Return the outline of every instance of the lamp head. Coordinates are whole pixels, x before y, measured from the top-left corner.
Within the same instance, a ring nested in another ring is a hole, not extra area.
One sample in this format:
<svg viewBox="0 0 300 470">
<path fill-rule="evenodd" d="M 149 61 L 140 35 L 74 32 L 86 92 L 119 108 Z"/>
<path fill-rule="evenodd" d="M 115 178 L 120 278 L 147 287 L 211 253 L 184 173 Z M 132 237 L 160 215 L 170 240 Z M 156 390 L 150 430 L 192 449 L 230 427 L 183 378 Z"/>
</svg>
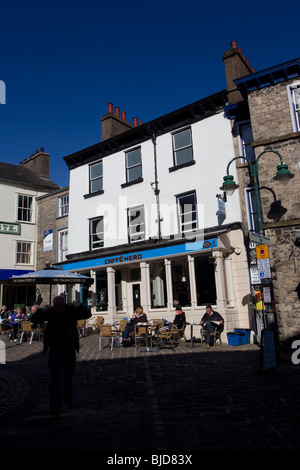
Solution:
<svg viewBox="0 0 300 470">
<path fill-rule="evenodd" d="M 239 188 L 239 185 L 236 184 L 233 178 L 235 178 L 231 175 L 227 175 L 223 177 L 223 185 L 219 189 L 223 191 L 229 196 L 233 195 L 234 191 L 238 188 Z"/>
<path fill-rule="evenodd" d="M 277 171 L 276 175 L 273 179 L 276 181 L 280 182 L 281 184 L 286 185 L 289 181 L 291 179 L 295 176 L 291 173 L 288 168 L 288 165 L 284 163 L 281 164 L 277 166 Z"/>
</svg>

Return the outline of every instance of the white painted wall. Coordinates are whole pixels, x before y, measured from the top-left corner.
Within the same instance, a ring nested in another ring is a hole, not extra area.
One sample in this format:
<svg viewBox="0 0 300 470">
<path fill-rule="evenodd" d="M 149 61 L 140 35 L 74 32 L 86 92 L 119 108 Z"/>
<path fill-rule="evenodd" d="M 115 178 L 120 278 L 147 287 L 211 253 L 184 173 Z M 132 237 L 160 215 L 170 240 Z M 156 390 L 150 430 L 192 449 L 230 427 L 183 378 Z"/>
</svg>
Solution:
<svg viewBox="0 0 300 470">
<path fill-rule="evenodd" d="M 37 227 L 36 228 L 37 216 L 36 197 L 46 193 L 45 192 L 41 192 L 22 186 L 18 186 L 11 184 L 2 182 L 0 185 L 0 191 L 1 195 L 0 202 L 0 218 L 1 222 L 21 223 L 21 235 L 11 234 L 4 234 L 0 233 L 0 247 L 1 269 L 35 269 L 36 257 Z M 27 195 L 33 197 L 33 222 L 31 223 L 18 222 L 17 208 L 18 206 L 18 195 L 21 194 Z M 33 242 L 33 248 L 34 250 L 31 265 L 26 265 L 16 264 L 16 247 L 17 241 Z"/>
<path fill-rule="evenodd" d="M 69 254 L 89 251 L 89 219 L 98 216 L 104 216 L 106 221 L 109 215 L 109 232 L 105 236 L 105 247 L 120 245 L 128 242 L 127 235 L 127 208 L 143 204 L 146 211 L 146 238 L 157 236 L 156 209 L 156 200 L 151 184 L 154 180 L 154 151 L 153 144 L 151 140 L 141 143 L 143 182 L 121 189 L 122 184 L 126 182 L 125 169 L 125 151 L 120 151 L 103 158 L 103 184 L 104 194 L 84 199 L 84 195 L 89 193 L 89 168 L 87 164 L 70 171 L 70 186 L 69 201 L 70 205 L 69 220 Z M 168 133 L 157 138 L 158 181 L 159 181 L 162 223 L 162 235 L 170 235 L 170 212 L 175 211 L 175 195 L 196 189 L 197 196 L 199 221 L 203 220 L 203 228 L 218 226 L 217 215 L 218 203 L 216 195 L 222 192 L 218 189 L 222 184 L 228 162 L 234 157 L 234 153 L 230 123 L 221 113 L 191 125 L 193 143 L 194 157 L 196 164 L 170 173 L 168 168 L 173 167 L 172 133 Z M 226 205 L 227 215 L 224 224 L 240 221 L 241 215 L 238 194 L 234 194 Z M 230 169 L 236 180 L 235 164 Z"/>
</svg>

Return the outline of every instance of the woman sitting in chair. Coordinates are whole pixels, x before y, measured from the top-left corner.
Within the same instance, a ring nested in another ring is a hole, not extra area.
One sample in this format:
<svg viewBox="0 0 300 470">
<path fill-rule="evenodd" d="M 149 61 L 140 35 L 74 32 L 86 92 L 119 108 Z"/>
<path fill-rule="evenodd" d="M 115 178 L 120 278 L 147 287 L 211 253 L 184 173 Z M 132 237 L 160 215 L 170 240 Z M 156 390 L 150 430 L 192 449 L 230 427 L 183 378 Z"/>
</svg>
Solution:
<svg viewBox="0 0 300 470">
<path fill-rule="evenodd" d="M 129 337 L 130 333 L 134 332 L 134 328 L 136 324 L 136 323 L 143 322 L 147 322 L 147 315 L 143 312 L 143 308 L 142 307 L 138 307 L 135 309 L 135 313 L 129 321 L 124 331 L 123 336 L 123 346 L 128 345 L 129 340 L 128 335 Z"/>
</svg>

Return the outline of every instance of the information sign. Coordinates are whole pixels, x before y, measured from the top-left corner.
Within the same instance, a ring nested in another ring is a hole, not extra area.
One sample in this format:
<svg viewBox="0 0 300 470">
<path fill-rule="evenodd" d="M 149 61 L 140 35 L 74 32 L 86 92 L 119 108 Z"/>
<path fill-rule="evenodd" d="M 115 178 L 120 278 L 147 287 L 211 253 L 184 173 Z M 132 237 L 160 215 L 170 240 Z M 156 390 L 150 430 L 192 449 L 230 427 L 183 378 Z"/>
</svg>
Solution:
<svg viewBox="0 0 300 470">
<path fill-rule="evenodd" d="M 263 279 L 271 278 L 271 274 L 270 263 L 269 259 L 258 259 L 257 262 L 257 266 L 260 278 Z"/>
</svg>

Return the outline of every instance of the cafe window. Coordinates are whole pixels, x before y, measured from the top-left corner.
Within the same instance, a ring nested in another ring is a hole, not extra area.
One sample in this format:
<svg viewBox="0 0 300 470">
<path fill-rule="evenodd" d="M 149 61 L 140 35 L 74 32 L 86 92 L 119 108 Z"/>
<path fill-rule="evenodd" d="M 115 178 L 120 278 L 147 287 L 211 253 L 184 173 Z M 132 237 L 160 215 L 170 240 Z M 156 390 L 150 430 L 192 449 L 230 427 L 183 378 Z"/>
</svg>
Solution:
<svg viewBox="0 0 300 470">
<path fill-rule="evenodd" d="M 191 304 L 190 287 L 188 267 L 187 258 L 185 257 L 183 258 L 179 258 L 173 261 L 171 265 L 172 269 L 172 278 L 173 296 L 173 300 L 178 300 L 181 306 L 190 306 Z"/>
<path fill-rule="evenodd" d="M 151 308 L 162 308 L 167 306 L 166 278 L 164 261 L 159 262 L 150 263 L 150 280 L 151 302 Z"/>
<path fill-rule="evenodd" d="M 216 304 L 216 295 L 215 274 L 215 270 L 214 259 L 208 256 L 196 256 L 194 259 L 195 273 L 196 285 L 197 305 L 201 306 L 208 304 Z"/>
<path fill-rule="evenodd" d="M 108 297 L 107 278 L 107 274 L 105 270 L 103 270 L 96 273 L 96 311 L 107 311 L 108 307 Z"/>
</svg>

